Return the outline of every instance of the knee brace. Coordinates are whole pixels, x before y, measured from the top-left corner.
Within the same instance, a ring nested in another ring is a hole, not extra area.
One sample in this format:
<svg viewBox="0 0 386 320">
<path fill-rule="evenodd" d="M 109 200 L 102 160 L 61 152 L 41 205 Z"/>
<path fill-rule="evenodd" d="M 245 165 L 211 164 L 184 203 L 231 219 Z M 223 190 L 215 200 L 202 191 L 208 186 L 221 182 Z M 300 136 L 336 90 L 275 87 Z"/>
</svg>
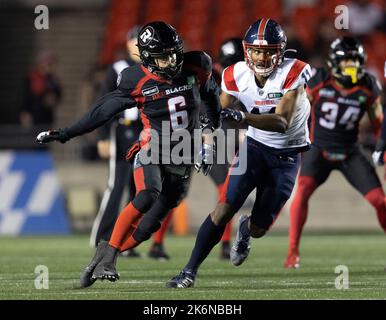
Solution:
<svg viewBox="0 0 386 320">
<path fill-rule="evenodd" d="M 134 239 L 139 242 L 142 242 L 148 240 L 154 232 L 158 231 L 158 230 L 161 226 L 161 224 L 159 220 L 153 217 L 145 215 L 142 219 L 137 228 L 133 234 Z"/>
<path fill-rule="evenodd" d="M 142 213 L 146 213 L 153 205 L 157 199 L 160 193 L 160 191 L 155 189 L 144 189 L 137 194 L 134 199 L 133 202 L 134 207 Z"/>
</svg>

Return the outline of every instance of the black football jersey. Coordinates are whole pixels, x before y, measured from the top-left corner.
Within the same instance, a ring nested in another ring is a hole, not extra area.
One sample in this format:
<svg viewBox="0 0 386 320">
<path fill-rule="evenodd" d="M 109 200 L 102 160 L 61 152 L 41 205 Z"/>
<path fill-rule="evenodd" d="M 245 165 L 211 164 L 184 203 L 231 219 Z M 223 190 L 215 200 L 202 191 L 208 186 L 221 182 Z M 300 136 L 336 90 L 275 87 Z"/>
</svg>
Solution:
<svg viewBox="0 0 386 320">
<path fill-rule="evenodd" d="M 118 80 L 118 89 L 100 98 L 93 109 L 74 125 L 64 129 L 66 135 L 70 138 L 89 132 L 102 125 L 115 115 L 129 108 L 138 107 L 144 129 L 141 139 L 142 146 L 150 142 L 153 153 L 159 147 L 159 155 L 172 152 L 173 147 L 179 144 L 180 140 L 171 141 L 170 136 L 178 137 L 178 131 L 182 131 L 192 133 L 194 129 L 199 127 L 199 114 L 201 103 L 205 106 L 205 113 L 216 129 L 219 125 L 219 113 L 220 109 L 219 98 L 219 88 L 211 75 L 212 65 L 211 58 L 205 53 L 201 51 L 193 51 L 184 54 L 184 60 L 180 76 L 172 81 L 165 80 L 157 76 L 141 65 L 132 66 L 122 71 Z M 193 149 L 189 151 L 189 159 L 193 156 Z M 170 149 L 164 146 L 170 142 Z M 191 139 L 195 136 L 191 133 Z"/>
<path fill-rule="evenodd" d="M 375 78 L 367 72 L 353 88 L 344 88 L 339 85 L 329 72 L 323 69 L 318 69 L 307 85 L 307 94 L 312 97 L 312 102 L 310 122 L 310 136 L 313 144 L 327 151 L 338 151 L 345 152 L 351 150 L 356 143 L 358 138 L 359 123 L 364 114 L 380 95 L 380 89 Z"/>
</svg>

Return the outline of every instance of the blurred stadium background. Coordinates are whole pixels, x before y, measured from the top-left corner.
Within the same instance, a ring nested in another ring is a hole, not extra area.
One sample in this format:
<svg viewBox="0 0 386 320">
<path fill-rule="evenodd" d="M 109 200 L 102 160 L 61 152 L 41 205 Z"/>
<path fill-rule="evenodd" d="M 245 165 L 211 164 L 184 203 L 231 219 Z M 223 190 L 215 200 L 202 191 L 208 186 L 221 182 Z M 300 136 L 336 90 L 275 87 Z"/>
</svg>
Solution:
<svg viewBox="0 0 386 320">
<path fill-rule="evenodd" d="M 2 45 L 0 52 L 0 200 L 0 235 L 9 235 L 47 233 L 88 233 L 98 210 L 100 200 L 107 183 L 108 163 L 99 159 L 96 152 L 96 135 L 92 133 L 73 140 L 65 145 L 55 144 L 46 149 L 38 147 L 34 142 L 37 132 L 48 129 L 37 126 L 27 127 L 20 125 L 20 114 L 23 102 L 23 91 L 24 79 L 36 62 L 36 58 L 46 54 L 55 60 L 55 72 L 60 82 L 62 90 L 61 99 L 54 114 L 54 127 L 62 127 L 71 124 L 89 108 L 104 77 L 104 71 L 107 65 L 125 56 L 125 39 L 127 31 L 133 26 L 155 20 L 164 20 L 174 25 L 182 35 L 187 49 L 204 49 L 216 60 L 220 42 L 229 37 L 242 37 L 249 24 L 261 17 L 271 17 L 281 23 L 289 39 L 287 47 L 297 49 L 299 58 L 308 62 L 314 67 L 323 66 L 329 44 L 334 38 L 348 32 L 357 36 L 364 42 L 368 56 L 368 68 L 386 86 L 384 71 L 386 55 L 386 0 L 356 1 L 330 0 L 273 0 L 265 1 L 243 0 L 234 1 L 214 0 L 48 0 L 44 3 L 49 8 L 49 30 L 38 30 L 34 27 L 35 7 L 41 2 L 33 0 L 0 0 L 0 37 Z M 330 231 L 379 231 L 374 210 L 347 183 L 339 173 L 333 173 L 328 182 L 321 187 L 311 200 L 309 220 L 305 230 Z M 181 210 L 174 231 L 181 235 L 196 230 L 203 219 L 216 204 L 216 190 L 209 178 L 196 173 L 187 201 L 187 211 Z M 334 28 L 335 6 L 345 4 L 350 10 L 350 29 L 341 31 Z M 288 212 L 286 207 L 272 232 L 285 232 L 288 225 Z M 373 147 L 374 139 L 365 124 L 360 138 L 369 150 Z M 252 203 L 247 203 L 242 211 L 248 213 Z M 378 168 L 379 175 L 383 177 L 383 168 Z"/>
</svg>

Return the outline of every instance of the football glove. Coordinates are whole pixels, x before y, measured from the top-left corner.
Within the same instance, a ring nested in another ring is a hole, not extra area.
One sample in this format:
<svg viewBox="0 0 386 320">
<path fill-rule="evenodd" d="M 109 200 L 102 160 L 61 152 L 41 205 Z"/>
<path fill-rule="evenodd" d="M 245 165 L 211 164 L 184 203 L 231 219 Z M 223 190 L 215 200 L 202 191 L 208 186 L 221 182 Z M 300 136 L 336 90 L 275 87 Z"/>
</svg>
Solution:
<svg viewBox="0 0 386 320">
<path fill-rule="evenodd" d="M 372 158 L 374 163 L 376 166 L 380 166 L 385 164 L 384 159 L 384 151 L 374 151 L 372 154 Z"/>
<path fill-rule="evenodd" d="M 65 143 L 68 139 L 67 135 L 66 135 L 62 129 L 58 129 L 60 130 L 52 130 L 44 131 L 38 134 L 36 141 L 37 143 L 44 144 L 49 143 L 53 141 L 60 141 L 61 143 Z"/>
<path fill-rule="evenodd" d="M 246 117 L 244 112 L 241 111 L 228 108 L 226 108 L 222 110 L 220 114 L 222 120 L 228 119 L 234 121 L 238 123 L 242 122 Z"/>
<path fill-rule="evenodd" d="M 202 169 L 203 174 L 206 176 L 210 171 L 213 165 L 214 160 L 215 156 L 216 153 L 213 145 L 209 144 L 203 144 L 202 147 L 201 151 L 199 153 L 199 158 L 197 162 L 195 164 L 195 168 L 198 172 Z"/>
<path fill-rule="evenodd" d="M 385 164 L 384 153 L 385 153 L 386 145 L 385 141 L 381 138 L 379 138 L 376 143 L 374 152 L 372 153 L 372 157 L 373 161 L 376 166 L 380 166 Z"/>
</svg>

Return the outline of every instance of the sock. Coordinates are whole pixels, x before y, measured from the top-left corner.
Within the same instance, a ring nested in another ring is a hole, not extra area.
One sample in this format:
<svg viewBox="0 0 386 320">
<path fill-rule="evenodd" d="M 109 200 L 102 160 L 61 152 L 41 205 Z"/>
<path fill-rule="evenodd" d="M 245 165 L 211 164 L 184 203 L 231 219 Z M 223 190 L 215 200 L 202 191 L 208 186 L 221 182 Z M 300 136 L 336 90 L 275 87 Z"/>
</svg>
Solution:
<svg viewBox="0 0 386 320">
<path fill-rule="evenodd" d="M 308 208 L 308 201 L 312 194 L 318 186 L 316 182 L 313 177 L 307 176 L 299 176 L 298 181 L 297 190 L 294 198 L 291 205 L 290 210 L 290 217 L 289 240 L 289 245 L 288 252 L 298 254 L 298 250 L 301 234 L 305 223 L 307 218 Z"/>
<path fill-rule="evenodd" d="M 131 234 L 135 230 L 135 226 L 142 217 L 144 215 L 136 209 L 130 202 L 123 210 L 119 216 L 115 224 L 109 243 L 111 246 L 122 251 L 126 250 L 121 250 L 121 246 L 123 243 Z"/>
<path fill-rule="evenodd" d="M 218 226 L 213 223 L 210 214 L 202 224 L 198 232 L 196 239 L 195 245 L 192 252 L 190 259 L 184 270 L 190 270 L 195 274 L 200 265 L 205 259 L 213 248 L 220 240 L 226 226 Z"/>
<path fill-rule="evenodd" d="M 124 242 L 123 242 L 121 246 L 121 250 L 122 252 L 130 249 L 133 249 L 138 246 L 141 242 L 136 240 L 133 236 L 134 232 L 130 235 L 130 236 L 126 238 Z"/>
<path fill-rule="evenodd" d="M 174 210 L 171 210 L 163 221 L 159 230 L 153 234 L 153 243 L 156 244 L 162 244 L 165 236 L 165 234 L 168 229 L 169 224 L 171 220 L 173 213 Z"/>
<path fill-rule="evenodd" d="M 231 220 L 226 224 L 224 232 L 221 239 L 221 242 L 230 242 L 232 227 L 232 220 Z"/>
<path fill-rule="evenodd" d="M 368 202 L 376 209 L 377 217 L 380 225 L 384 231 L 385 233 L 386 231 L 386 212 L 385 195 L 381 187 L 380 187 L 373 189 L 366 194 L 365 197 Z"/>
</svg>

